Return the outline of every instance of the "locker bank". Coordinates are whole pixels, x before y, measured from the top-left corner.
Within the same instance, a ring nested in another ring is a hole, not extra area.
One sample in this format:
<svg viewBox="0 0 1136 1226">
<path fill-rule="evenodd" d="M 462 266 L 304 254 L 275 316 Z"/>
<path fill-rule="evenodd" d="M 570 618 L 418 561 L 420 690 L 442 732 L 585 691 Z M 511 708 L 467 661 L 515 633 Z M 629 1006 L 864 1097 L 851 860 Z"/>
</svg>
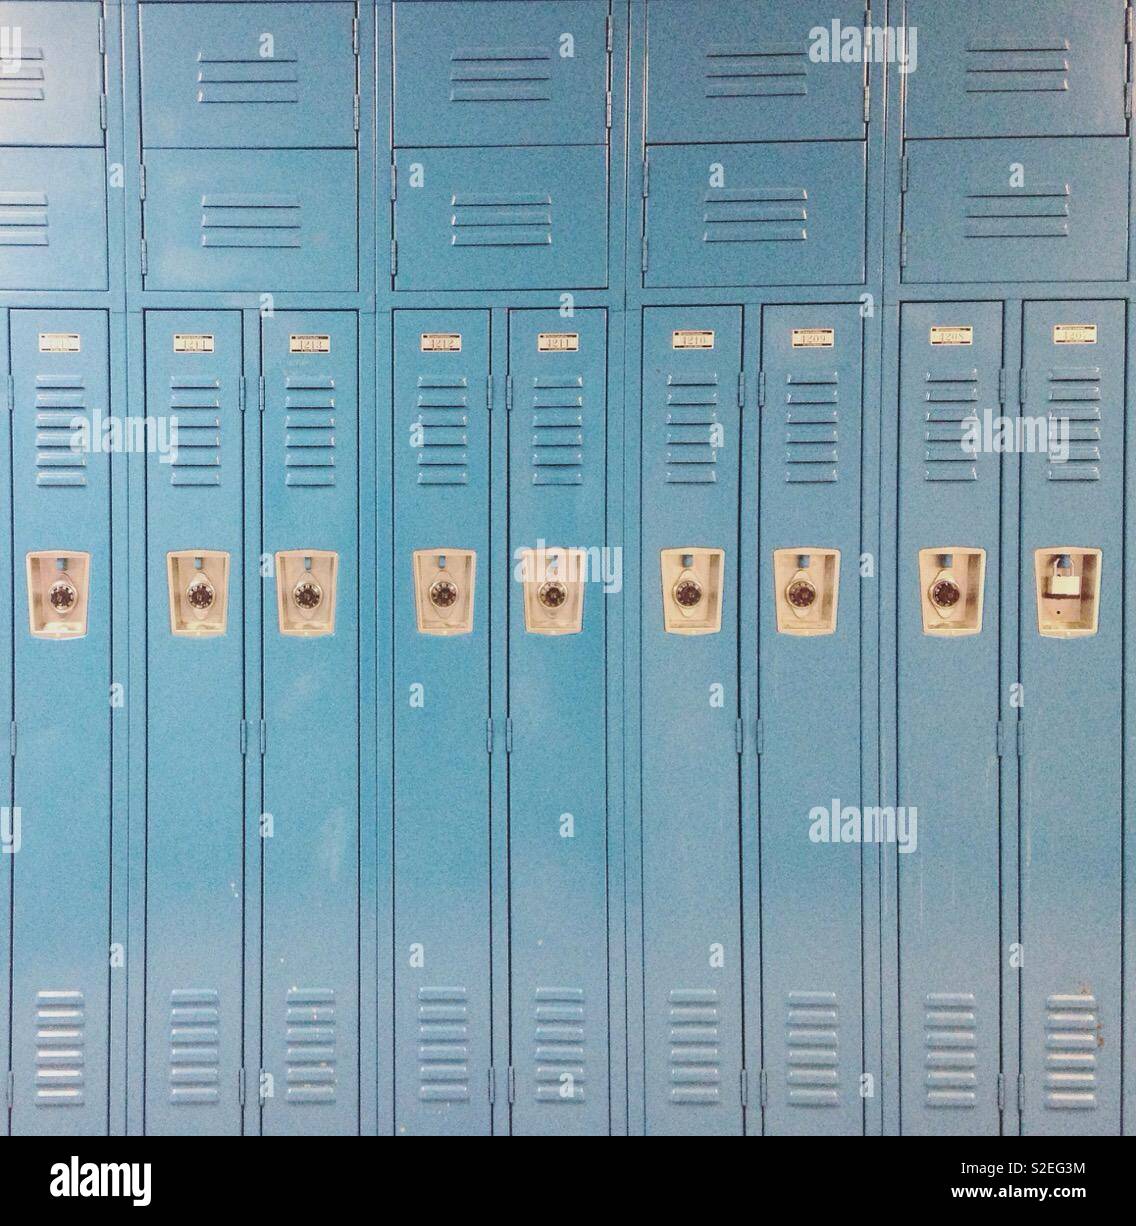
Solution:
<svg viewBox="0 0 1136 1226">
<path fill-rule="evenodd" d="M 865 0 L 0 0 L 0 575 L 0 694 L 10 738 L 0 762 L 0 1044 L 8 1135 L 1115 1135 L 1136 1130 L 1136 952 L 1133 586 L 1132 248 L 1134 11 L 1125 1 Z"/>
</svg>

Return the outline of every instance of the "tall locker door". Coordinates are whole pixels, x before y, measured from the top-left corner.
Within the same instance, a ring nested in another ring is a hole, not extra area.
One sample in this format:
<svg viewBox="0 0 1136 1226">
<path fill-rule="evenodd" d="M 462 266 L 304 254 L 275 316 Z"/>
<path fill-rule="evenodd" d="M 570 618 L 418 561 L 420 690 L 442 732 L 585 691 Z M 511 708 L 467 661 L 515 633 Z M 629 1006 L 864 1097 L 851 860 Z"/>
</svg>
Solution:
<svg viewBox="0 0 1136 1226">
<path fill-rule="evenodd" d="M 737 614 L 735 603 L 739 509 L 741 309 L 732 307 L 648 308 L 643 328 L 642 687 L 642 803 L 646 1125 L 649 1134 L 737 1135 L 744 1129 L 739 1080 L 742 1068 L 741 923 L 740 911 Z M 678 594 L 694 602 L 689 623 Z"/>
<path fill-rule="evenodd" d="M 275 584 L 263 586 L 264 736 L 263 780 L 262 1063 L 271 1080 L 262 1104 L 265 1134 L 355 1134 L 359 1127 L 359 862 L 358 621 L 359 615 L 357 322 L 351 313 L 283 312 L 262 320 L 264 411 L 262 435 L 263 553 L 274 558 Z"/>
<path fill-rule="evenodd" d="M 761 412 L 759 713 L 763 732 L 759 803 L 761 882 L 763 1061 L 769 1081 L 765 1131 L 780 1134 L 859 1135 L 862 1130 L 862 1037 L 861 908 L 862 864 L 875 850 L 830 839 L 830 825 L 822 818 L 823 841 L 814 838 L 818 817 L 838 806 L 860 806 L 860 552 L 861 324 L 858 306 L 766 307 L 762 326 L 762 367 L 766 398 Z"/>
<path fill-rule="evenodd" d="M 146 313 L 146 413 L 157 422 L 176 420 L 177 453 L 148 452 L 146 466 L 147 594 L 146 1131 L 151 1134 L 237 1134 L 242 1127 L 238 1080 L 242 1062 L 243 858 L 244 822 L 243 781 L 244 652 L 243 453 L 240 397 L 242 330 L 237 312 L 162 311 Z"/>
<path fill-rule="evenodd" d="M 107 320 L 97 311 L 16 310 L 11 313 L 10 356 L 14 395 L 12 426 L 14 619 L 14 717 L 16 724 L 13 803 L 22 813 L 22 846 L 13 859 L 11 1004 L 12 1134 L 91 1135 L 106 1133 L 108 1123 L 108 1017 L 111 785 L 109 457 L 100 451 L 83 450 L 84 436 L 98 444 L 100 422 L 109 413 Z"/>
<path fill-rule="evenodd" d="M 1001 967 L 999 915 L 1000 798 L 997 747 L 999 704 L 1000 455 L 965 448 L 968 427 L 998 414 L 1002 343 L 1001 303 L 905 304 L 901 318 L 898 545 L 898 771 L 896 803 L 918 819 L 915 851 L 897 851 L 900 931 L 901 1122 L 904 1133 L 942 1135 L 997 1134 Z"/>
<path fill-rule="evenodd" d="M 567 320 L 554 310 L 511 311 L 509 318 L 509 543 L 514 576 L 509 589 L 509 811 L 511 1011 L 511 1063 L 515 1071 L 514 1134 L 606 1134 L 609 1128 L 608 1061 L 605 588 L 602 576 L 606 502 L 606 311 L 580 310 Z M 568 551 L 552 562 L 539 550 Z"/>
<path fill-rule="evenodd" d="M 1022 1067 L 1026 1082 L 1023 1127 L 1028 1134 L 1116 1134 L 1120 1129 L 1122 828 L 1122 628 L 1125 401 L 1125 310 L 1123 302 L 1026 303 L 1023 322 L 1024 414 L 1051 422 L 1050 450 L 1022 455 L 1021 680 L 1024 686 L 1021 792 L 1022 918 Z"/>
<path fill-rule="evenodd" d="M 395 1127 L 398 1134 L 487 1134 L 492 1130 L 488 1078 L 491 1061 L 489 683 L 492 560 L 489 530 L 489 316 L 485 311 L 396 311 L 394 324 L 395 770 L 394 788 L 395 994 Z"/>
</svg>

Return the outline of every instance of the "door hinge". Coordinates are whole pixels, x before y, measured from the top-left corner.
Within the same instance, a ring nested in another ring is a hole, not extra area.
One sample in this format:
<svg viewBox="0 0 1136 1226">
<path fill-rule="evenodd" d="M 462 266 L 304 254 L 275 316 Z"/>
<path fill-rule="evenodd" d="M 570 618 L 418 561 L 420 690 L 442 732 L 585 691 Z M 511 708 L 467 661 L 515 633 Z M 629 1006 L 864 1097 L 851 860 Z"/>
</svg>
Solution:
<svg viewBox="0 0 1136 1226">
<path fill-rule="evenodd" d="M 356 93 L 353 100 L 353 125 L 356 132 L 360 131 L 360 96 Z"/>
<path fill-rule="evenodd" d="M 264 413 L 266 404 L 266 400 L 265 377 L 262 375 L 258 377 L 258 389 L 257 393 L 258 401 L 258 412 Z"/>
<path fill-rule="evenodd" d="M 515 1070 L 513 1066 L 509 1066 L 507 1072 L 507 1097 L 510 1104 L 515 1103 Z"/>
<path fill-rule="evenodd" d="M 642 196 L 645 200 L 649 194 L 649 159 L 646 155 L 643 160 L 642 169 Z"/>
<path fill-rule="evenodd" d="M 605 114 L 605 125 L 607 129 L 611 129 L 612 123 L 613 103 L 611 90 L 606 91 Z"/>
<path fill-rule="evenodd" d="M 398 267 L 397 256 L 397 240 L 392 238 L 390 246 L 390 271 L 392 276 L 396 276 Z"/>
<path fill-rule="evenodd" d="M 392 161 L 390 168 L 390 200 L 394 202 L 397 198 L 397 165 Z"/>
<path fill-rule="evenodd" d="M 748 1089 L 749 1078 L 747 1069 L 743 1068 L 740 1073 L 740 1097 L 742 1108 L 748 1107 L 748 1100 L 749 1096 Z"/>
<path fill-rule="evenodd" d="M 1017 724 L 1016 739 L 1016 749 L 1018 758 L 1024 756 L 1025 741 L 1024 726 L 1024 722 L 1019 719 Z"/>
<path fill-rule="evenodd" d="M 14 1104 L 14 1070 L 8 1070 L 5 1081 L 5 1094 L 6 1104 L 9 1111 L 13 1110 Z"/>
<path fill-rule="evenodd" d="M 97 22 L 98 50 L 100 54 L 105 54 L 106 50 L 106 37 L 105 20 L 103 16 L 99 16 Z"/>
<path fill-rule="evenodd" d="M 900 252 L 900 264 L 901 268 L 906 266 L 908 258 L 908 232 L 905 228 L 901 233 Z"/>
<path fill-rule="evenodd" d="M 105 93 L 100 96 L 100 126 L 103 131 L 106 131 L 108 124 L 108 103 L 107 96 Z"/>
<path fill-rule="evenodd" d="M 144 163 L 140 163 L 139 168 L 139 190 L 140 200 L 145 201 L 147 185 L 146 178 L 146 168 Z"/>
<path fill-rule="evenodd" d="M 142 275 L 146 277 L 148 270 L 147 245 L 147 240 L 142 239 L 140 243 L 140 266 Z"/>
<path fill-rule="evenodd" d="M 265 755 L 267 746 L 267 729 L 265 720 L 259 721 L 259 750 L 262 757 Z"/>
<path fill-rule="evenodd" d="M 1005 368 L 999 369 L 998 382 L 998 392 L 999 404 L 1003 406 L 1006 402 L 1007 386 L 1007 372 Z"/>
<path fill-rule="evenodd" d="M 744 723 L 742 717 L 737 717 L 735 725 L 735 747 L 738 754 L 743 753 L 744 743 Z"/>
<path fill-rule="evenodd" d="M 513 379 L 511 374 L 507 374 L 505 380 L 505 402 L 506 412 L 511 412 L 513 408 Z"/>
<path fill-rule="evenodd" d="M 996 1080 L 996 1088 L 997 1108 L 1000 1112 L 1005 1110 L 1005 1074 L 999 1073 Z"/>
<path fill-rule="evenodd" d="M 357 56 L 359 52 L 359 21 L 357 16 L 352 19 L 352 52 Z"/>
<path fill-rule="evenodd" d="M 14 376 L 10 374 L 6 377 L 5 392 L 6 408 L 9 413 L 13 413 L 15 405 L 15 389 Z"/>
<path fill-rule="evenodd" d="M 17 753 L 18 733 L 18 727 L 17 722 L 13 720 L 10 723 L 9 737 L 10 741 L 10 757 L 15 758 Z"/>
<path fill-rule="evenodd" d="M 239 1105 L 243 1107 L 246 1102 L 246 1072 L 243 1067 L 238 1070 L 238 1097 Z"/>
<path fill-rule="evenodd" d="M 759 1073 L 759 1101 L 762 1108 L 766 1107 L 768 1103 L 768 1074 L 766 1069 L 762 1068 Z"/>
<path fill-rule="evenodd" d="M 486 376 L 486 407 L 488 412 L 492 413 L 494 405 L 494 393 L 493 376 L 491 373 Z"/>
<path fill-rule="evenodd" d="M 606 18 L 606 50 L 609 54 L 613 49 L 613 17 L 609 14 Z"/>
<path fill-rule="evenodd" d="M 866 126 L 870 122 L 870 85 L 865 84 L 863 91 L 863 121 Z"/>
<path fill-rule="evenodd" d="M 1018 372 L 1018 403 L 1023 406 L 1027 403 L 1028 393 L 1028 371 L 1024 368 L 1020 368 Z"/>
<path fill-rule="evenodd" d="M 246 412 L 246 378 L 242 374 L 238 381 L 238 406 L 241 413 Z"/>
<path fill-rule="evenodd" d="M 268 1091 L 269 1083 L 266 1077 L 266 1072 L 264 1068 L 260 1068 L 257 1072 L 258 1080 L 257 1094 L 258 1104 L 262 1106 L 265 1098 L 269 1096 Z"/>
<path fill-rule="evenodd" d="M 901 157 L 900 168 L 901 172 L 900 177 L 900 188 L 901 194 L 906 192 L 908 187 L 909 161 L 909 157 L 905 154 Z"/>
<path fill-rule="evenodd" d="M 764 370 L 758 371 L 758 407 L 761 408 L 765 406 L 766 392 L 766 378 Z"/>
<path fill-rule="evenodd" d="M 243 756 L 247 754 L 248 742 L 248 723 L 246 719 L 241 719 L 240 724 L 239 735 L 240 751 Z"/>
<path fill-rule="evenodd" d="M 513 748 L 513 722 L 511 718 L 506 718 L 505 725 L 505 748 L 507 754 L 512 752 Z"/>
<path fill-rule="evenodd" d="M 495 1069 L 491 1066 L 487 1072 L 487 1084 L 488 1100 L 491 1105 L 496 1101 Z"/>
<path fill-rule="evenodd" d="M 491 755 L 493 752 L 494 728 L 493 719 L 489 716 L 486 720 L 486 752 Z"/>
<path fill-rule="evenodd" d="M 738 374 L 737 401 L 739 408 L 744 408 L 745 404 L 745 374 L 744 370 L 739 370 Z"/>
<path fill-rule="evenodd" d="M 1005 745 L 1004 726 L 1002 721 L 997 721 L 996 726 L 996 755 L 1000 757 L 1004 756 L 1005 750 Z"/>
<path fill-rule="evenodd" d="M 649 260 L 648 251 L 648 239 L 645 234 L 642 240 L 641 263 L 641 271 L 647 273 Z"/>
<path fill-rule="evenodd" d="M 1136 9 L 1130 6 L 1126 8 L 1125 39 L 1127 43 L 1133 43 L 1136 39 Z"/>
<path fill-rule="evenodd" d="M 759 718 L 755 723 L 755 753 L 760 756 L 764 751 L 764 729 L 763 720 Z"/>
<path fill-rule="evenodd" d="M 1132 83 L 1128 83 L 1125 87 L 1125 118 L 1132 118 L 1133 112 L 1133 99 L 1134 87 Z"/>
<path fill-rule="evenodd" d="M 1017 1109 L 1019 1114 L 1024 1113 L 1025 1101 L 1026 1083 L 1025 1074 L 1019 1073 L 1017 1080 Z"/>
</svg>

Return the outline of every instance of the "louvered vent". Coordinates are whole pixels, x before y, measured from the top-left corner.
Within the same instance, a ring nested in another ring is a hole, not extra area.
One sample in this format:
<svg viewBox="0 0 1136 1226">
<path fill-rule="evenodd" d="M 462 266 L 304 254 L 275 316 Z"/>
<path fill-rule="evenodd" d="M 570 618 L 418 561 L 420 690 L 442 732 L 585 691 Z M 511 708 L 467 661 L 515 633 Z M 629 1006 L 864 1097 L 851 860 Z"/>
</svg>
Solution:
<svg viewBox="0 0 1136 1226">
<path fill-rule="evenodd" d="M 1001 189 L 966 195 L 965 239 L 1038 238 L 1065 238 L 1069 236 L 1069 226 L 1071 191 L 1068 183 L 1017 189 Z"/>
<path fill-rule="evenodd" d="M 718 377 L 715 372 L 702 374 L 670 374 L 667 379 L 666 444 L 666 482 L 677 484 L 704 484 L 717 482 L 716 467 L 720 425 L 717 411 L 718 401 Z"/>
<path fill-rule="evenodd" d="M 751 46 L 723 46 L 712 46 L 706 53 L 704 71 L 704 95 L 709 98 L 780 97 L 803 96 L 807 94 L 807 53 L 799 48 L 758 48 Z"/>
<path fill-rule="evenodd" d="M 583 481 L 583 433 L 584 381 L 582 376 L 546 377 L 533 378 L 532 409 L 532 464 L 534 485 L 580 485 Z"/>
<path fill-rule="evenodd" d="M 839 1020 L 836 993 L 821 991 L 795 991 L 788 994 L 786 1039 L 787 1049 L 787 1100 L 790 1106 L 811 1107 L 836 1107 L 840 1104 L 838 1059 L 839 1043 Z"/>
<path fill-rule="evenodd" d="M 1048 479 L 1055 481 L 1096 481 L 1101 479 L 1101 396 L 1099 367 L 1056 367 L 1049 370 L 1047 380 L 1048 406 L 1047 415 L 1049 455 Z M 1062 459 L 1062 438 L 1068 443 L 1068 455 Z"/>
<path fill-rule="evenodd" d="M 198 63 L 196 101 L 202 104 L 268 104 L 273 105 L 299 103 L 299 82 L 297 56 L 276 54 L 271 57 L 227 55 L 222 52 L 210 53 L 202 51 L 197 56 Z"/>
<path fill-rule="evenodd" d="M 470 1060 L 470 1031 L 467 990 L 462 987 L 422 987 L 418 993 L 419 1044 L 418 1056 L 419 1099 L 431 1102 L 467 1102 L 471 1095 Z"/>
<path fill-rule="evenodd" d="M 583 1102 L 585 1097 L 585 1004 L 583 990 L 578 988 L 537 988 L 535 995 L 534 1021 L 535 1098 L 538 1102 L 567 1104 Z"/>
<path fill-rule="evenodd" d="M 46 192 L 14 190 L 0 191 L 0 247 L 36 247 L 49 245 L 48 216 L 48 197 Z"/>
<path fill-rule="evenodd" d="M 709 243 L 758 243 L 807 241 L 808 193 L 804 187 L 764 188 L 710 188 L 704 195 L 704 228 L 703 241 Z"/>
<path fill-rule="evenodd" d="M 978 370 L 973 368 L 965 370 L 925 372 L 925 481 L 977 481 L 978 473 L 975 455 L 964 447 L 968 428 L 968 419 L 972 423 L 978 412 L 979 388 Z"/>
<path fill-rule="evenodd" d="M 173 376 L 170 380 L 170 414 L 177 421 L 176 440 L 176 453 L 171 462 L 171 484 L 175 486 L 217 486 L 221 483 L 222 448 L 220 411 L 221 381 L 206 374 L 195 376 Z"/>
<path fill-rule="evenodd" d="M 201 197 L 201 245 L 207 248 L 281 249 L 302 247 L 302 204 L 296 196 L 265 193 L 215 193 Z"/>
<path fill-rule="evenodd" d="M 543 47 L 471 47 L 459 48 L 451 55 L 450 100 L 454 102 L 538 102 L 551 100 L 551 53 Z"/>
<path fill-rule="evenodd" d="M 81 375 L 52 374 L 36 376 L 36 485 L 51 487 L 81 487 L 87 484 L 88 453 L 81 447 L 82 422 L 90 426 L 90 414 L 86 399 L 84 380 Z M 100 440 L 92 439 L 91 444 L 98 444 Z"/>
<path fill-rule="evenodd" d="M 977 1049 L 976 1004 L 974 995 L 969 993 L 928 993 L 925 999 L 925 1079 L 926 1105 L 931 1108 L 971 1108 L 977 1106 Z"/>
<path fill-rule="evenodd" d="M 970 43 L 966 50 L 966 92 L 973 94 L 1035 93 L 1069 92 L 1069 40 L 1061 39 L 1031 45 L 1019 36 L 1008 40 L 991 40 Z"/>
<path fill-rule="evenodd" d="M 0 73 L 0 101 L 34 102 L 45 100 L 44 50 L 39 47 L 25 46 L 21 44 L 12 64 L 5 60 Z"/>
<path fill-rule="evenodd" d="M 285 383 L 285 485 L 292 487 L 327 487 L 335 485 L 336 409 L 335 381 L 333 377 L 287 376 Z"/>
<path fill-rule="evenodd" d="M 330 1103 L 335 1101 L 337 1084 L 336 1041 L 337 1026 L 335 992 L 327 988 L 292 988 L 287 992 L 286 1015 L 287 1084 L 286 1099 L 289 1104 Z"/>
<path fill-rule="evenodd" d="M 85 1004 L 83 992 L 75 990 L 46 990 L 36 993 L 35 1027 L 36 1046 L 35 1099 L 38 1107 L 83 1106 L 85 1095 Z"/>
<path fill-rule="evenodd" d="M 180 989 L 170 992 L 170 1041 L 169 1100 L 174 1105 L 211 1105 L 220 1101 L 219 1051 L 220 1047 L 219 1020 L 219 993 L 209 989 Z"/>
<path fill-rule="evenodd" d="M 719 992 L 715 989 L 674 989 L 669 993 L 668 1016 L 670 1047 L 670 1101 L 678 1105 L 714 1105 L 721 1101 L 720 1032 Z"/>
<path fill-rule="evenodd" d="M 1095 997 L 1089 994 L 1053 994 L 1047 998 L 1045 1023 L 1046 1037 L 1044 1088 L 1046 1106 L 1055 1109 L 1096 1109 L 1097 1105 L 1096 1052 L 1101 1043 L 1098 1005 Z"/>
<path fill-rule="evenodd" d="M 817 371 L 813 373 L 789 374 L 786 379 L 786 420 L 785 478 L 788 483 L 830 483 L 838 480 L 839 376 L 837 371 Z"/>
<path fill-rule="evenodd" d="M 462 193 L 451 196 L 451 245 L 462 247 L 515 247 L 552 245 L 552 195 L 540 192 L 500 192 L 491 193 Z"/>
<path fill-rule="evenodd" d="M 419 485 L 465 485 L 469 482 L 468 459 L 469 397 L 467 380 L 463 377 L 446 379 L 438 376 L 419 377 L 417 399 L 419 440 L 417 481 Z"/>
</svg>

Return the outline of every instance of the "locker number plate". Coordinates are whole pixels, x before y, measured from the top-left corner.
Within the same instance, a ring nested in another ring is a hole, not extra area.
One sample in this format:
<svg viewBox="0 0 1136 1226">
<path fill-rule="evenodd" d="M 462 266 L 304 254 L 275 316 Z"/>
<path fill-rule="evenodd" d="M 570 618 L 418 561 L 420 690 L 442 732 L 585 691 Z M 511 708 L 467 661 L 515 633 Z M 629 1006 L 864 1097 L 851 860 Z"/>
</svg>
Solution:
<svg viewBox="0 0 1136 1226">
<path fill-rule="evenodd" d="M 832 348 L 834 344 L 834 328 L 793 328 L 791 332 L 791 344 L 794 349 L 803 348 L 809 349 L 820 348 Z"/>
<path fill-rule="evenodd" d="M 967 346 L 973 344 L 973 328 L 969 326 L 932 326 L 930 330 L 930 344 L 934 346 Z"/>
<path fill-rule="evenodd" d="M 537 342 L 537 348 L 539 352 L 574 352 L 579 350 L 579 334 L 566 332 L 546 333 L 538 333 Z"/>
<path fill-rule="evenodd" d="M 460 333 L 451 333 L 432 332 L 420 334 L 420 351 L 425 352 L 460 352 L 462 348 L 462 338 Z"/>
<path fill-rule="evenodd" d="M 81 349 L 81 339 L 80 334 L 68 333 L 53 333 L 39 333 L 39 351 L 46 353 L 78 353 Z"/>
<path fill-rule="evenodd" d="M 714 332 L 710 330 L 673 330 L 672 337 L 672 349 L 695 349 L 708 350 L 714 348 Z"/>
<path fill-rule="evenodd" d="M 1097 344 L 1097 324 L 1058 324 L 1053 326 L 1053 344 Z"/>
<path fill-rule="evenodd" d="M 289 352 L 295 354 L 308 354 L 312 353 L 327 354 L 331 352 L 330 336 L 322 334 L 289 334 Z"/>
<path fill-rule="evenodd" d="M 173 334 L 173 352 L 187 354 L 194 353 L 214 353 L 214 336 L 210 334 Z"/>
</svg>

